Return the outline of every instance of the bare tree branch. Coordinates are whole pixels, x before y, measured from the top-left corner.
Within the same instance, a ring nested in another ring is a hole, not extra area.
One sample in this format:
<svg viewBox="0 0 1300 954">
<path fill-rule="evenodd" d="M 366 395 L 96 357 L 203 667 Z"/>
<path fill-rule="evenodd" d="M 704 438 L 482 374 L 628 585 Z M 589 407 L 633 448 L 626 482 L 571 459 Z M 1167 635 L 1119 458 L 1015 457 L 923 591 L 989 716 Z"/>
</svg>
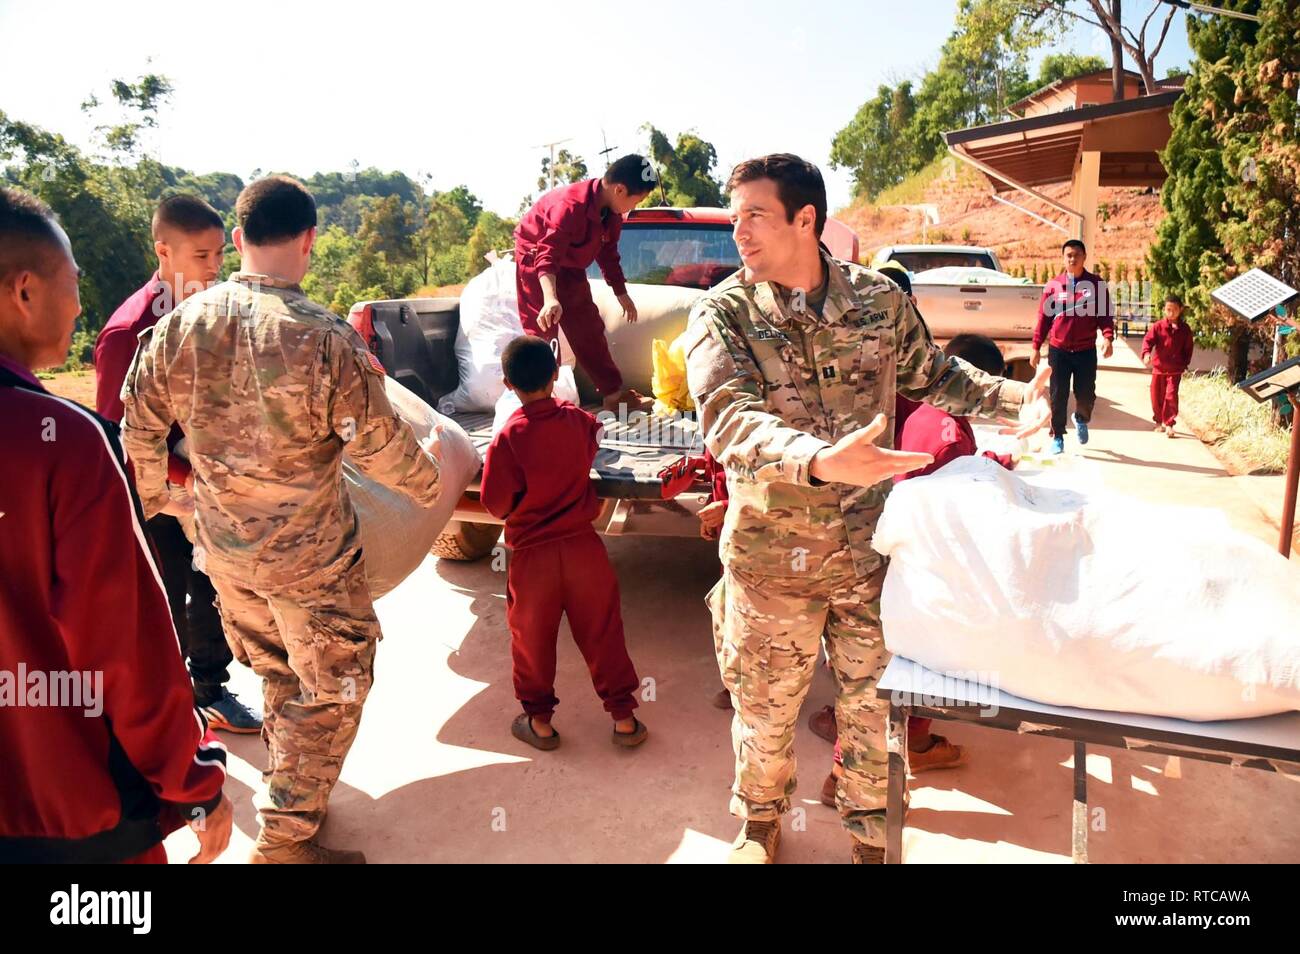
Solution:
<svg viewBox="0 0 1300 954">
<path fill-rule="evenodd" d="M 1164 23 L 1162 27 L 1159 39 L 1155 47 L 1151 53 L 1151 58 L 1153 65 L 1156 58 L 1164 43 L 1174 17 L 1177 12 L 1176 8 L 1171 7 L 1167 15 Z"/>
</svg>

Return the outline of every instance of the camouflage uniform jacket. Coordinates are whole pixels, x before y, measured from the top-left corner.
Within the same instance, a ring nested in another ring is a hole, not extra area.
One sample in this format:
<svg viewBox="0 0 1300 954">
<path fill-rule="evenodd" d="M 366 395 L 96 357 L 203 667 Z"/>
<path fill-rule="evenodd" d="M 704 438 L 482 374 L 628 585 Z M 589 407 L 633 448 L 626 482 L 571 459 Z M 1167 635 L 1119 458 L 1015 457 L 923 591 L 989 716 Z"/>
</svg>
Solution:
<svg viewBox="0 0 1300 954">
<path fill-rule="evenodd" d="M 384 390 L 384 373 L 353 328 L 306 297 L 297 285 L 264 276 L 241 273 L 189 298 L 142 336 L 123 388 L 123 441 L 136 469 L 137 488 L 149 517 L 168 501 L 166 436 L 173 420 L 183 429 L 193 470 L 198 543 L 208 573 L 241 579 L 245 585 L 282 585 L 299 580 L 359 546 L 357 519 L 339 472 L 344 451 L 364 474 L 425 504 L 437 497 L 439 476 L 437 462 L 420 448 L 413 432 L 394 412 Z"/>
<path fill-rule="evenodd" d="M 808 471 L 814 454 L 884 413 L 890 421 L 877 446 L 893 448 L 895 394 L 926 401 L 958 415 L 997 409 L 1017 413 L 1027 386 L 983 373 L 960 359 L 946 357 L 935 343 L 925 323 L 899 287 L 874 270 L 834 259 L 823 251 L 829 283 L 821 315 L 788 299 L 778 285 L 746 282 L 743 269 L 706 294 L 694 306 L 686 332 L 687 378 L 708 449 L 726 469 L 731 501 L 719 542 L 724 565 L 764 576 L 869 575 L 884 559 L 871 548 L 870 539 L 892 483 L 888 480 L 868 488 L 816 481 Z"/>
</svg>

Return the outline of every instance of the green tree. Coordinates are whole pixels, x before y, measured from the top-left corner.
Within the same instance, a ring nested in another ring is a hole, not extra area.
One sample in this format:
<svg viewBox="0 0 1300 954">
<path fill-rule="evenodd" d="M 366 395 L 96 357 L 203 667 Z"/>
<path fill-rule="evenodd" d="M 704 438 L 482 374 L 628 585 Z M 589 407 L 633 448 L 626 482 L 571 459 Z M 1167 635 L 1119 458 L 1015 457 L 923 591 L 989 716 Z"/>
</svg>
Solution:
<svg viewBox="0 0 1300 954">
<path fill-rule="evenodd" d="M 541 165 L 541 173 L 537 181 L 537 188 L 539 195 L 556 185 L 571 184 L 589 178 L 588 169 L 583 159 L 566 149 L 560 149 L 556 155 L 553 165 L 549 155 L 542 158 Z"/>
<path fill-rule="evenodd" d="M 916 110 L 910 82 L 902 82 L 898 87 L 880 86 L 875 97 L 862 105 L 851 122 L 837 133 L 833 139 L 830 160 L 831 167 L 851 169 L 856 194 L 872 199 L 883 190 L 898 183 L 921 168 L 912 127 Z"/>
<path fill-rule="evenodd" d="M 489 211 L 485 211 L 480 215 L 467 243 L 466 254 L 466 279 L 470 278 L 484 270 L 489 265 L 485 257 L 489 251 L 513 248 L 513 231 L 517 223 L 504 219 Z"/>
<path fill-rule="evenodd" d="M 649 137 L 649 157 L 655 165 L 662 189 L 656 189 L 648 195 L 642 205 L 653 206 L 661 204 L 665 196 L 669 206 L 692 207 L 721 207 L 723 203 L 722 183 L 713 175 L 717 160 L 716 148 L 693 131 L 679 132 L 675 145 L 669 142 L 668 137 L 649 122 L 640 127 Z"/>
<path fill-rule="evenodd" d="M 1246 375 L 1252 329 L 1210 298 L 1211 290 L 1254 263 L 1263 243 L 1248 241 L 1240 223 L 1281 221 L 1259 190 L 1240 181 L 1258 174 L 1259 156 L 1272 157 L 1259 137 L 1261 112 L 1271 110 L 1281 86 L 1257 85 L 1246 75 L 1261 31 L 1255 24 L 1229 17 L 1210 17 L 1204 20 L 1188 18 L 1188 38 L 1196 59 L 1183 91 L 1171 114 L 1171 137 L 1160 158 L 1168 174 L 1160 198 L 1166 214 L 1157 228 L 1156 239 L 1146 257 L 1159 292 L 1180 292 L 1188 306 L 1188 319 L 1204 344 L 1228 351 L 1230 377 L 1235 381 Z M 1285 0 L 1221 0 L 1224 6 L 1247 13 L 1270 7 L 1285 23 L 1292 15 L 1283 10 Z M 1291 89 L 1290 108 L 1294 109 L 1295 89 Z M 1290 133 L 1295 136 L 1294 116 L 1289 127 Z M 1281 183 L 1266 172 L 1269 183 Z"/>
</svg>

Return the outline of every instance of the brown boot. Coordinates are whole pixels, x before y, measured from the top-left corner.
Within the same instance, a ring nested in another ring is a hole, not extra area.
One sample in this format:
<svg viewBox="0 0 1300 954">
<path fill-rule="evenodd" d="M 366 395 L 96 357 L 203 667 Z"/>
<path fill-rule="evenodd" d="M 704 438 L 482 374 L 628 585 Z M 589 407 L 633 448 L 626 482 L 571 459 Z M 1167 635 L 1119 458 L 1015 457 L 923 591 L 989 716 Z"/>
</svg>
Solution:
<svg viewBox="0 0 1300 954">
<path fill-rule="evenodd" d="M 779 819 L 761 821 L 747 820 L 734 843 L 728 859 L 728 864 L 773 864 L 779 847 L 781 832 L 781 824 Z"/>
<path fill-rule="evenodd" d="M 826 777 L 821 790 L 820 801 L 825 805 L 831 808 L 837 808 L 836 798 L 837 782 L 837 778 L 833 772 Z"/>
<path fill-rule="evenodd" d="M 249 858 L 249 864 L 366 864 L 365 854 L 360 851 L 327 848 L 318 844 L 314 839 L 302 842 L 292 842 L 270 845 L 266 845 L 259 841 L 254 847 Z"/>
<path fill-rule="evenodd" d="M 926 771 L 957 767 L 965 762 L 965 752 L 963 747 L 952 743 L 945 737 L 933 734 L 931 746 L 924 751 L 908 751 L 908 762 L 911 773 L 915 775 Z"/>
<path fill-rule="evenodd" d="M 819 737 L 833 744 L 837 737 L 837 729 L 834 706 L 828 705 L 816 711 L 809 717 L 808 724 L 811 731 Z"/>
<path fill-rule="evenodd" d="M 869 845 L 854 838 L 852 847 L 851 864 L 884 864 L 885 858 L 885 849 L 879 846 Z"/>
</svg>

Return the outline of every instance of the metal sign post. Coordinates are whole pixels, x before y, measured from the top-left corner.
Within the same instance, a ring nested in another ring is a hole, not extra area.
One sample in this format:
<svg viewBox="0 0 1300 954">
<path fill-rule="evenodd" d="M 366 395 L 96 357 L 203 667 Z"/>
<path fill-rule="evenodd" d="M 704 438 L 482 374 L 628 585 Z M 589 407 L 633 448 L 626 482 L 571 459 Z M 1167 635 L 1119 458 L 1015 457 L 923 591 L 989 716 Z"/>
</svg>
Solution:
<svg viewBox="0 0 1300 954">
<path fill-rule="evenodd" d="M 1268 402 L 1283 394 L 1292 405 L 1291 440 L 1286 478 L 1279 551 L 1284 557 L 1290 557 L 1297 501 L 1297 486 L 1300 481 L 1300 356 L 1273 366 L 1240 382 L 1237 386 L 1261 403 Z M 1286 306 L 1300 294 L 1294 289 L 1259 269 L 1253 269 L 1211 292 L 1211 297 L 1248 321 L 1255 323 L 1271 313 L 1283 314 Z"/>
</svg>

